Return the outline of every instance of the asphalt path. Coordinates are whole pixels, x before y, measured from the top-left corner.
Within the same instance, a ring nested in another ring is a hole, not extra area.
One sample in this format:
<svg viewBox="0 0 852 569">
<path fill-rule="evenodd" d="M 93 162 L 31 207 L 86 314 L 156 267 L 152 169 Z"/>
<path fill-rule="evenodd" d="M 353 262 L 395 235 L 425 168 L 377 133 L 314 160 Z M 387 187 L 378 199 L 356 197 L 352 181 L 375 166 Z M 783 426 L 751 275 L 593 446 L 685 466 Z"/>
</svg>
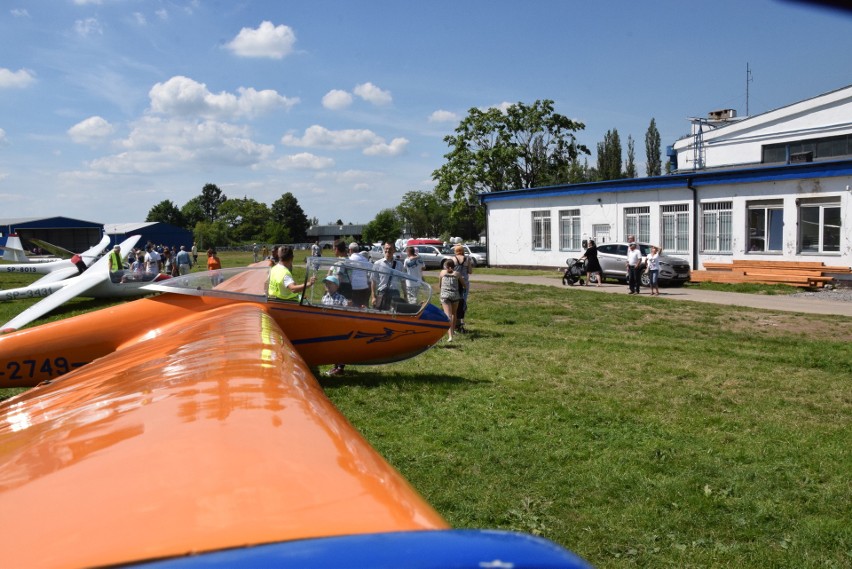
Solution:
<svg viewBox="0 0 852 569">
<path fill-rule="evenodd" d="M 643 286 L 640 297 L 667 299 L 746 307 L 770 310 L 816 314 L 838 315 L 852 317 L 852 302 L 822 299 L 811 296 L 789 295 L 768 295 L 702 290 L 685 287 L 661 287 L 659 297 L 651 297 Z M 628 294 L 627 284 L 604 283 L 600 286 L 564 286 L 561 281 L 561 275 L 543 276 L 526 276 L 488 275 L 473 273 L 471 277 L 472 282 L 513 283 L 556 287 L 566 289 L 566 294 L 571 294 L 575 289 L 608 294 Z"/>
</svg>

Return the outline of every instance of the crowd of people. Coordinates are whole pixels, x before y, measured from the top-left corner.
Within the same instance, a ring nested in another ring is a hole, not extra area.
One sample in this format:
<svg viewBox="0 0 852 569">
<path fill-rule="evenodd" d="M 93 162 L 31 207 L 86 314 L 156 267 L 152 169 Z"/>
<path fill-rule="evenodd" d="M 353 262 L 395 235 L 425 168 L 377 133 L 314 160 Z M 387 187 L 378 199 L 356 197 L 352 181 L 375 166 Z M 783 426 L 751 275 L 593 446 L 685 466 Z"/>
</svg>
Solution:
<svg viewBox="0 0 852 569">
<path fill-rule="evenodd" d="M 425 266 L 415 247 L 406 247 L 404 257 L 398 257 L 394 243 L 385 243 L 382 248 L 383 257 L 373 262 L 366 251 L 356 242 L 348 244 L 341 240 L 335 243 L 332 254 L 337 258 L 347 261 L 346 266 L 335 264 L 322 279 L 324 291 L 321 301 L 322 305 L 359 307 L 369 309 L 388 311 L 402 303 L 416 304 Z M 186 275 L 199 265 L 199 250 L 195 242 L 190 246 L 170 247 L 149 242 L 142 248 L 135 248 L 127 255 L 129 269 L 125 269 L 118 246 L 111 252 L 110 271 L 123 282 L 149 280 L 160 274 L 175 276 Z M 439 295 L 442 307 L 451 323 L 447 335 L 447 341 L 452 343 L 455 333 L 466 333 L 465 323 L 473 264 L 461 245 L 456 245 L 452 258 L 446 259 L 439 274 Z M 267 294 L 269 298 L 285 301 L 300 301 L 304 292 L 315 284 L 318 276 L 312 275 L 303 283 L 297 283 L 293 276 L 294 249 L 290 246 L 260 247 L 255 243 L 252 248 L 254 262 L 268 262 L 270 269 Z M 207 250 L 207 271 L 217 271 L 223 267 L 214 247 Z M 343 373 L 344 366 L 338 363 L 328 372 L 331 376 Z M 311 248 L 312 256 L 322 256 L 322 250 L 317 242 Z M 400 278 L 394 271 L 407 274 L 409 279 Z M 358 266 L 365 270 L 351 270 Z"/>
</svg>

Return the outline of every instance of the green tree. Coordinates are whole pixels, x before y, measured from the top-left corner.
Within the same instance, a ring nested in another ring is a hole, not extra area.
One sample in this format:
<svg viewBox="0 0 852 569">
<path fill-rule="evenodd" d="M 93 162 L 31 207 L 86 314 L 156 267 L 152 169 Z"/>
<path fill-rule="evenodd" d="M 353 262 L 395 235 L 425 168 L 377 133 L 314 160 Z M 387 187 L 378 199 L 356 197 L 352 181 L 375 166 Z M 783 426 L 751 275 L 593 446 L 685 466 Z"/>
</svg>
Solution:
<svg viewBox="0 0 852 569">
<path fill-rule="evenodd" d="M 188 201 L 181 209 L 181 214 L 184 220 L 184 226 L 186 229 L 193 230 L 198 222 L 205 221 L 205 217 L 204 210 L 201 203 L 201 196 L 196 196 Z"/>
<path fill-rule="evenodd" d="M 635 162 L 635 154 L 634 141 L 631 135 L 628 136 L 627 155 L 627 162 L 624 175 L 625 178 L 635 178 L 637 174 Z"/>
<path fill-rule="evenodd" d="M 554 112 L 553 100 L 537 100 L 531 106 L 520 102 L 510 106 L 505 112 L 495 108 L 484 110 L 472 108 L 456 129 L 454 134 L 443 138 L 451 150 L 444 156 L 446 163 L 434 171 L 432 176 L 436 183 L 435 191 L 440 199 L 452 201 L 452 215 L 460 216 L 478 202 L 477 194 L 532 187 L 560 182 L 559 176 L 563 166 L 582 153 L 589 154 L 588 148 L 578 143 L 574 133 L 585 128 L 583 123 L 573 121 L 564 116 Z"/>
<path fill-rule="evenodd" d="M 265 225 L 261 240 L 268 243 L 277 244 L 288 244 L 293 242 L 289 230 L 283 225 L 276 221 L 270 220 Z"/>
<path fill-rule="evenodd" d="M 246 242 L 262 238 L 267 223 L 272 218 L 269 208 L 264 204 L 252 199 L 245 197 L 244 198 L 228 199 L 220 205 L 218 213 L 220 218 L 228 227 L 231 240 L 235 242 Z"/>
<path fill-rule="evenodd" d="M 205 219 L 210 222 L 215 222 L 218 218 L 218 209 L 228 198 L 215 184 L 209 183 L 202 188 L 202 192 L 200 198 L 200 204 L 203 210 Z"/>
<path fill-rule="evenodd" d="M 284 194 L 272 204 L 271 211 L 273 220 L 286 228 L 293 242 L 303 243 L 307 241 L 307 231 L 310 225 L 308 218 L 298 203 L 298 201 L 292 193 L 288 192 Z"/>
<path fill-rule="evenodd" d="M 193 233 L 195 241 L 198 245 L 200 251 L 229 244 L 228 231 L 228 227 L 224 222 L 220 221 L 213 222 L 201 221 L 196 224 Z"/>
<path fill-rule="evenodd" d="M 613 129 L 605 134 L 604 141 L 597 144 L 597 168 L 598 180 L 612 180 L 622 178 L 622 149 L 619 135 L 617 130 Z"/>
<path fill-rule="evenodd" d="M 179 227 L 183 227 L 185 222 L 182 213 L 171 200 L 164 200 L 151 208 L 145 220 L 147 222 L 158 222 L 171 224 Z"/>
<path fill-rule="evenodd" d="M 435 191 L 410 191 L 405 194 L 396 209 L 399 218 L 412 235 L 420 237 L 437 236 L 447 229 L 450 213 L 450 204 L 448 200 L 442 200 Z"/>
<path fill-rule="evenodd" d="M 394 242 L 402 235 L 402 222 L 394 210 L 390 209 L 384 209 L 378 213 L 374 219 L 364 226 L 363 233 L 363 237 L 366 242 Z"/>
<path fill-rule="evenodd" d="M 660 134 L 657 128 L 654 117 L 652 118 L 645 136 L 646 160 L 646 172 L 648 176 L 657 176 L 661 175 L 661 143 Z M 670 169 L 667 166 L 667 171 Z"/>
</svg>

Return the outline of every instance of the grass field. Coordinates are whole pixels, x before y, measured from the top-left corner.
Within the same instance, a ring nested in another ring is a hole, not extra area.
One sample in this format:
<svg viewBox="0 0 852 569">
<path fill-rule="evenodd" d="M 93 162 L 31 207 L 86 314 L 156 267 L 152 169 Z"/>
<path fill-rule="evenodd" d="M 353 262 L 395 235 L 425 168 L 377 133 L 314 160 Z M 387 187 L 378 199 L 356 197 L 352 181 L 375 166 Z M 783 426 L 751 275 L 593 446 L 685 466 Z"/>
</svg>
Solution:
<svg viewBox="0 0 852 569">
<path fill-rule="evenodd" d="M 476 284 L 471 292 L 468 333 L 413 360 L 387 366 L 348 367 L 346 376 L 320 379 L 328 395 L 357 428 L 456 527 L 498 527 L 536 533 L 564 545 L 600 567 L 851 567 L 852 559 L 852 320 L 841 317 L 782 313 L 545 287 Z M 3 322 L 22 308 L 22 304 L 4 303 L 0 308 Z M 99 305 L 82 299 L 60 316 Z M 226 266 L 251 259 L 223 257 Z"/>
</svg>

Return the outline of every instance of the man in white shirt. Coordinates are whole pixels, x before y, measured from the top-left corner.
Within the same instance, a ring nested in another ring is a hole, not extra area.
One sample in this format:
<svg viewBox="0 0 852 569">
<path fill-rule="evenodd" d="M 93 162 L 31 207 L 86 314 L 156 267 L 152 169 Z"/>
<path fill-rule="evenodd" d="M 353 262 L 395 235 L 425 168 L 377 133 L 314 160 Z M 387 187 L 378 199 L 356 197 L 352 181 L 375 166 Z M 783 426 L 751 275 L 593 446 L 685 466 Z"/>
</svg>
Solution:
<svg viewBox="0 0 852 569">
<path fill-rule="evenodd" d="M 630 242 L 628 247 L 627 260 L 627 269 L 628 283 L 630 291 L 629 294 L 639 294 L 642 262 L 642 254 L 635 242 Z"/>
<path fill-rule="evenodd" d="M 373 264 L 373 271 L 371 280 L 372 300 L 372 307 L 381 310 L 390 310 L 394 298 L 402 298 L 401 287 L 402 279 L 392 274 L 390 270 L 404 271 L 404 266 L 402 262 L 395 259 L 395 246 L 391 243 L 383 244 L 384 258 L 377 261 Z"/>
<path fill-rule="evenodd" d="M 370 299 L 370 285 L 368 277 L 372 264 L 365 259 L 360 253 L 358 244 L 354 242 L 349 245 L 350 260 L 365 268 L 366 270 L 351 269 L 349 276 L 352 289 L 352 304 L 357 307 L 368 307 Z"/>
<path fill-rule="evenodd" d="M 161 257 L 152 244 L 148 244 L 146 248 L 146 253 L 144 258 L 145 262 L 145 273 L 159 273 L 161 266 Z"/>
</svg>

